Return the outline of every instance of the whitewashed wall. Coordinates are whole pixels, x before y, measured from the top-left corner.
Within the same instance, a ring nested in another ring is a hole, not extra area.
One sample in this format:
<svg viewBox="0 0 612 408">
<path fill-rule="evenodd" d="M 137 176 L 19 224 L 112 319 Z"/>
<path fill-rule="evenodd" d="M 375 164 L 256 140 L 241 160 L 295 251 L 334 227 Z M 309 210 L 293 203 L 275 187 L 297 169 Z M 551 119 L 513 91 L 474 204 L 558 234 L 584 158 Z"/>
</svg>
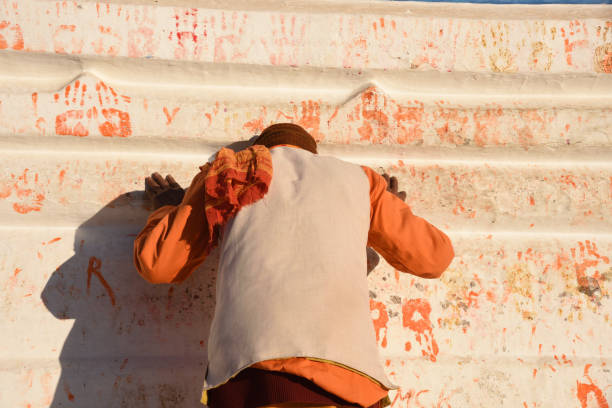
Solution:
<svg viewBox="0 0 612 408">
<path fill-rule="evenodd" d="M 172 174 L 185 186 L 219 146 L 248 139 L 276 121 L 300 123 L 320 141 L 322 153 L 383 169 L 398 177 L 413 210 L 450 234 L 457 256 L 441 280 L 429 281 L 398 273 L 383 261 L 370 276 L 372 318 L 387 372 L 402 390 L 390 394 L 394 407 L 551 407 L 608 408 L 612 402 L 612 299 L 612 19 L 611 6 L 505 6 L 372 2 L 244 1 L 171 0 L 98 3 L 94 1 L 0 0 L 0 278 L 1 292 L 0 407 L 198 407 L 204 373 L 206 341 L 214 306 L 215 256 L 183 284 L 151 286 L 137 275 L 131 260 L 132 241 L 150 210 L 143 198 L 143 178 L 154 170 Z"/>
</svg>

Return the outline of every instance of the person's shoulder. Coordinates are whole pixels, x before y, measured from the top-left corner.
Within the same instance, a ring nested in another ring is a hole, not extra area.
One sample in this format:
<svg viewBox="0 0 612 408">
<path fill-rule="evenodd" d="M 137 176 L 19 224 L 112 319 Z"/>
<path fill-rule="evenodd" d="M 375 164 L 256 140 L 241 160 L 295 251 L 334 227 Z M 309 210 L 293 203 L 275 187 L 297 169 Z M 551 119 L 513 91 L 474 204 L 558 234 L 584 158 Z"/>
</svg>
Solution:
<svg viewBox="0 0 612 408">
<path fill-rule="evenodd" d="M 346 158 L 337 157 L 332 154 L 320 154 L 322 153 L 315 154 L 307 150 L 291 146 L 278 146 L 271 150 L 273 154 L 278 154 L 295 160 L 309 162 L 324 166 L 334 167 L 348 171 L 353 171 L 361 173 L 365 173 L 361 165 Z"/>
<path fill-rule="evenodd" d="M 351 160 L 346 158 L 342 158 L 334 156 L 328 155 L 330 156 L 321 156 L 322 158 L 324 157 L 329 161 L 330 165 L 335 165 L 347 171 L 351 171 L 366 176 L 366 174 L 363 166 L 357 162 Z"/>
</svg>

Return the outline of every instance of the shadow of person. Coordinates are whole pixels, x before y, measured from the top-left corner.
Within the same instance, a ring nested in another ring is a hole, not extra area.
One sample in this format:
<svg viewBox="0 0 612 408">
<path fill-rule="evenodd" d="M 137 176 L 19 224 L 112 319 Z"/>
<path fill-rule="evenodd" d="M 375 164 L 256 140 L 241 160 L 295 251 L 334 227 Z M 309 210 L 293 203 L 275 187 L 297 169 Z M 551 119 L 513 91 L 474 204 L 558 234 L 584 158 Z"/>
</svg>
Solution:
<svg viewBox="0 0 612 408">
<path fill-rule="evenodd" d="M 46 308 L 58 319 L 73 319 L 74 323 L 60 353 L 61 374 L 50 406 L 54 408 L 65 407 L 204 407 L 199 403 L 207 364 L 206 345 L 210 325 L 214 312 L 215 276 L 218 260 L 218 250 L 213 251 L 207 260 L 183 283 L 175 285 L 152 285 L 139 276 L 134 266 L 132 252 L 134 238 L 144 225 L 149 212 L 144 210 L 144 191 L 135 191 L 120 195 L 77 228 L 74 240 L 74 255 L 60 266 L 48 280 L 41 296 Z"/>
</svg>

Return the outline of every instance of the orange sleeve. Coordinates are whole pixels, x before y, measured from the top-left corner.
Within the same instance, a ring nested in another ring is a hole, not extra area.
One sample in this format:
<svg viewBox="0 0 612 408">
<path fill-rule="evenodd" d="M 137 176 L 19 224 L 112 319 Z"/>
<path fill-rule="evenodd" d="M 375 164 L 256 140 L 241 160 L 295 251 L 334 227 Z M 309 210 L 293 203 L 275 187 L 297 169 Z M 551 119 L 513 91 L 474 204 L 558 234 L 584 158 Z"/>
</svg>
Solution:
<svg viewBox="0 0 612 408">
<path fill-rule="evenodd" d="M 362 166 L 370 182 L 370 228 L 368 238 L 368 245 L 382 255 L 388 263 L 398 270 L 410 273 L 423 278 L 438 278 L 451 262 L 454 256 L 454 251 L 450 240 L 447 235 L 425 220 L 413 214 L 409 206 L 403 201 L 387 190 L 387 184 L 384 178 L 369 167 Z"/>
<path fill-rule="evenodd" d="M 192 271 L 204 261 L 209 251 L 208 244 L 208 231 L 204 205 L 204 173 L 200 172 L 194 178 L 181 203 L 177 206 L 170 205 L 159 208 L 150 215 L 145 226 L 135 239 L 134 248 L 134 262 L 139 273 L 143 278 L 151 283 L 174 283 L 183 281 L 190 275 Z"/>
</svg>

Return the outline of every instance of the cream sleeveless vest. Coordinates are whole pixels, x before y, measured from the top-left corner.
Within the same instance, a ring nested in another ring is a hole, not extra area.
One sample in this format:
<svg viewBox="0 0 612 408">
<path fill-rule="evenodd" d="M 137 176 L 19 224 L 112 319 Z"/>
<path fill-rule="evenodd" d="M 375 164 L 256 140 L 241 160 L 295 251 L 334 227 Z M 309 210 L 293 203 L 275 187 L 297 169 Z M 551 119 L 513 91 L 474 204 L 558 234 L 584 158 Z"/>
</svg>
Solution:
<svg viewBox="0 0 612 408">
<path fill-rule="evenodd" d="M 259 201 L 242 209 L 225 227 L 216 285 L 216 306 L 208 344 L 208 366 L 204 389 L 213 388 L 224 383 L 244 368 L 263 360 L 293 357 L 311 357 L 336 362 L 368 375 L 389 388 L 398 388 L 388 381 L 381 364 L 370 314 L 366 267 L 366 248 L 370 216 L 369 182 L 361 167 L 335 158 L 315 155 L 305 150 L 291 147 L 272 148 L 273 177 L 267 194 Z"/>
</svg>

